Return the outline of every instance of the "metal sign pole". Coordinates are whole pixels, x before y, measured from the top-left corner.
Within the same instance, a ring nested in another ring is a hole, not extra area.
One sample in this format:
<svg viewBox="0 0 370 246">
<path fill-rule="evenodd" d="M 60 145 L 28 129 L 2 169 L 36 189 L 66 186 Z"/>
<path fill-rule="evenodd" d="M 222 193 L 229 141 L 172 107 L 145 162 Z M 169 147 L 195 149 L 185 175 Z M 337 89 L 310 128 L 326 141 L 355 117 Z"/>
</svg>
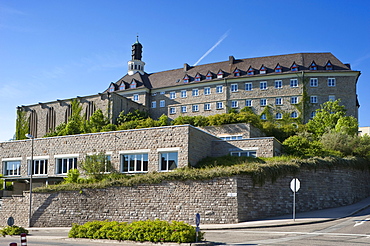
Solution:
<svg viewBox="0 0 370 246">
<path fill-rule="evenodd" d="M 294 190 L 293 199 L 293 221 L 295 221 L 295 206 L 296 200 L 295 202 L 296 197 L 296 193 Z"/>
</svg>

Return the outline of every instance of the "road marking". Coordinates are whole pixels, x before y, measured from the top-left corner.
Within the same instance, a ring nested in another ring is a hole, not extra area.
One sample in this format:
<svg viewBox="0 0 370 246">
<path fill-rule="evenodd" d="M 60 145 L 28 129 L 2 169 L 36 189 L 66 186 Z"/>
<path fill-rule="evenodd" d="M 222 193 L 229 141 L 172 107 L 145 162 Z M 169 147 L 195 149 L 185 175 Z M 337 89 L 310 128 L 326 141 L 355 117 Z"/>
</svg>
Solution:
<svg viewBox="0 0 370 246">
<path fill-rule="evenodd" d="M 354 227 L 359 226 L 363 224 L 368 221 L 370 221 L 370 218 L 366 218 L 365 220 L 357 221 L 356 222 L 354 226 Z"/>
</svg>

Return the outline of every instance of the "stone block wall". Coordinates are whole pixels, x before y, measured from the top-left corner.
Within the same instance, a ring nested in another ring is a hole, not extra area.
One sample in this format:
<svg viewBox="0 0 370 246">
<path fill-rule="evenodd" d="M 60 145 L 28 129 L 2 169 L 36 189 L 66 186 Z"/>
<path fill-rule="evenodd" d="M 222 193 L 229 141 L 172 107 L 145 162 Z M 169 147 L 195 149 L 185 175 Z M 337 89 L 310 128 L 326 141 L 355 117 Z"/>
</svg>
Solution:
<svg viewBox="0 0 370 246">
<path fill-rule="evenodd" d="M 302 170 L 296 175 L 287 175 L 278 179 L 274 183 L 267 179 L 264 185 L 254 184 L 249 176 L 239 175 L 237 176 L 198 181 L 175 181 L 149 185 L 140 185 L 132 187 L 114 187 L 105 189 L 89 190 L 49 193 L 33 193 L 32 214 L 32 226 L 39 227 L 59 227 L 70 226 L 74 223 L 83 223 L 93 220 L 104 220 L 127 221 L 154 219 L 184 221 L 193 225 L 196 212 L 201 214 L 201 223 L 236 223 L 292 213 L 292 199 L 293 194 L 290 188 L 290 181 L 294 178 L 298 178 L 301 182 L 301 187 L 296 196 L 296 211 L 300 212 L 348 205 L 370 196 L 370 172 L 341 168 L 334 169 Z M 5 226 L 8 217 L 13 216 L 16 224 L 22 226 L 28 226 L 29 193 L 25 191 L 24 196 L 15 196 L 3 199 L 3 204 L 0 210 L 0 225 Z"/>
</svg>

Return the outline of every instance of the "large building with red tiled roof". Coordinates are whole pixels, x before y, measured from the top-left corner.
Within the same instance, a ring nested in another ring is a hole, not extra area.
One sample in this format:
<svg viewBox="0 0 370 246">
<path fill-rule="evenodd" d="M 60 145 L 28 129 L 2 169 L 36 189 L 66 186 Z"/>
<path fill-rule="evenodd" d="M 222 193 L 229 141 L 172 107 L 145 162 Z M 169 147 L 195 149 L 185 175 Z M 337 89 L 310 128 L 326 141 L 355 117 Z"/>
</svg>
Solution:
<svg viewBox="0 0 370 246">
<path fill-rule="evenodd" d="M 147 110 L 152 118 L 157 118 L 164 114 L 173 119 L 181 115 L 193 116 L 198 115 L 208 116 L 227 112 L 231 109 L 239 110 L 245 107 L 249 107 L 264 120 L 267 112 L 277 119 L 285 117 L 296 118 L 306 123 L 314 114 L 319 105 L 329 100 L 341 99 L 341 104 L 346 106 L 347 114 L 358 118 L 358 110 L 359 104 L 357 98 L 356 85 L 360 72 L 352 70 L 349 64 L 344 64 L 331 53 L 301 53 L 242 59 L 235 59 L 232 55 L 225 61 L 195 66 L 191 66 L 185 63 L 183 68 L 153 73 L 146 73 L 144 69 L 146 63 L 142 61 L 142 46 L 137 40 L 132 46 L 132 56 L 128 64 L 128 73 L 118 80 L 108 85 L 106 90 L 99 94 L 76 98 L 81 102 L 87 119 L 98 108 L 102 109 L 111 119 L 114 124 L 121 110 L 127 112 L 134 109 Z M 54 130 L 57 125 L 67 121 L 70 114 L 70 100 L 56 100 L 58 101 L 18 107 L 17 109 L 27 111 L 30 117 L 30 132 L 35 136 L 42 137 L 47 133 Z"/>
</svg>

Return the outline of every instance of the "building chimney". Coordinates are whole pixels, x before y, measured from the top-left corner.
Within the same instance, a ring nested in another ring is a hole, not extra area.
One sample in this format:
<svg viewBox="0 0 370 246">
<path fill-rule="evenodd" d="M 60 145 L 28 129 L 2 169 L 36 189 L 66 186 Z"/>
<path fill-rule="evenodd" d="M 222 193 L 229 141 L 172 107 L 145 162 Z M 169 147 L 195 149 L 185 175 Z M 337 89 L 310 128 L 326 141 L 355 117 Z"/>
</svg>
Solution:
<svg viewBox="0 0 370 246">
<path fill-rule="evenodd" d="M 235 58 L 233 56 L 229 56 L 229 63 L 230 65 L 234 64 Z"/>
</svg>

